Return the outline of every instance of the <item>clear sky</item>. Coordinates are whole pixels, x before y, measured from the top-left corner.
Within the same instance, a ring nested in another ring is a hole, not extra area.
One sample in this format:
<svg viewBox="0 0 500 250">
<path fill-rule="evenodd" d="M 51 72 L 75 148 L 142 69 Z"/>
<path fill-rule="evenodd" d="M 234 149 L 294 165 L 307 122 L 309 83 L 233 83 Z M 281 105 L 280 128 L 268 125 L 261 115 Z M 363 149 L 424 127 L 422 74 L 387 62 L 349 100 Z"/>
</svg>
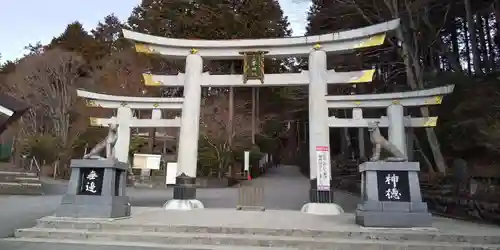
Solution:
<svg viewBox="0 0 500 250">
<path fill-rule="evenodd" d="M 118 16 L 121 20 L 125 20 L 130 14 L 132 9 L 142 1 L 138 0 L 86 0 L 82 1 L 72 0 L 17 0 L 15 1 L 3 1 L 0 5 L 0 53 L 2 57 L 0 61 L 11 60 L 21 57 L 25 52 L 24 47 L 30 43 L 34 44 L 40 40 L 44 45 L 49 42 L 55 36 L 59 35 L 65 28 L 67 24 L 76 21 L 80 21 L 88 31 L 93 29 L 97 23 L 103 19 L 106 15 L 113 13 Z M 292 0 L 279 0 L 292 25 L 294 31 L 294 35 L 301 35 L 304 33 L 305 15 L 309 5 L 309 0 L 300 1 Z"/>
</svg>

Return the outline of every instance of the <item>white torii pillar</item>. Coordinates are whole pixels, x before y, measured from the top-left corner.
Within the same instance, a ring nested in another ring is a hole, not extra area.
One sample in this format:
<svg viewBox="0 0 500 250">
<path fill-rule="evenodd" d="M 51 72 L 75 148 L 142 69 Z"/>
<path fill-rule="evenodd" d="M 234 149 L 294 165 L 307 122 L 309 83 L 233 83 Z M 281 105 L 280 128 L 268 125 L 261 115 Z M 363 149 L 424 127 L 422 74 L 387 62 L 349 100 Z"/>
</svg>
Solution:
<svg viewBox="0 0 500 250">
<path fill-rule="evenodd" d="M 182 109 L 181 124 L 179 144 L 176 184 L 174 188 L 173 199 L 166 202 L 163 207 L 167 210 L 187 210 L 204 208 L 203 204 L 196 199 L 196 179 L 198 152 L 199 126 L 200 121 L 201 99 L 201 85 L 203 69 L 203 61 L 201 56 L 192 49 L 192 53 L 187 56 L 186 60 L 186 64 L 184 88 L 184 96 L 185 100 Z"/>
<path fill-rule="evenodd" d="M 310 201 L 302 207 L 301 211 L 314 214 L 339 214 L 344 211 L 341 207 L 333 203 L 333 193 L 331 182 L 330 151 L 328 115 L 328 107 L 325 98 L 327 94 L 327 56 L 325 51 L 318 46 L 309 54 L 309 78 L 310 82 L 309 87 L 309 152 L 310 176 L 310 189 L 309 193 Z"/>
<path fill-rule="evenodd" d="M 129 163 L 129 147 L 130 143 L 131 135 L 130 129 L 132 124 L 131 123 L 133 118 L 133 114 L 131 108 L 125 106 L 117 108 L 117 112 L 116 121 L 118 126 L 117 127 L 117 140 L 114 146 L 115 158 L 119 161 L 125 163 Z"/>
<path fill-rule="evenodd" d="M 398 148 L 404 155 L 408 156 L 406 140 L 406 135 L 404 121 L 404 107 L 400 104 L 391 104 L 387 109 L 387 116 L 389 120 L 390 125 L 388 128 L 388 140 Z"/>
</svg>

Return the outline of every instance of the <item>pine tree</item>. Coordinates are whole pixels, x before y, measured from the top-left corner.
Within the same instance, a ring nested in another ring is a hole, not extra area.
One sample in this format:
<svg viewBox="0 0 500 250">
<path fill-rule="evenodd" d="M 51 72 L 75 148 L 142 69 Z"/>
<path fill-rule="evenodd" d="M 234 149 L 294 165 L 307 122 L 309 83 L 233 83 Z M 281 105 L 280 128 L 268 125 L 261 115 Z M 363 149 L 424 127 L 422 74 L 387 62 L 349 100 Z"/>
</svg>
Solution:
<svg viewBox="0 0 500 250">
<path fill-rule="evenodd" d="M 291 34 L 290 24 L 287 17 L 284 14 L 278 1 L 276 0 L 258 0 L 254 1 L 237 1 L 240 2 L 234 5 L 239 22 L 239 24 L 243 26 L 241 30 L 241 38 L 264 38 L 283 37 L 290 36 Z"/>
<path fill-rule="evenodd" d="M 368 25 L 367 21 L 360 16 L 355 7 L 363 4 L 363 1 L 358 1 L 354 4 L 347 4 L 343 1 L 333 0 L 313 0 L 310 8 L 308 12 L 306 31 L 306 35 L 315 35 L 340 31 L 357 28 Z"/>
<path fill-rule="evenodd" d="M 69 24 L 63 33 L 59 36 L 54 38 L 48 46 L 47 44 L 47 49 L 59 48 L 63 50 L 68 51 L 74 52 L 80 55 L 88 62 L 90 62 L 98 58 L 98 53 L 96 53 L 97 44 L 93 37 L 84 29 L 82 24 L 78 22 L 74 22 Z"/>
<path fill-rule="evenodd" d="M 133 30 L 139 32 L 158 36 L 169 37 L 177 36 L 182 34 L 181 29 L 184 22 L 183 19 L 187 18 L 190 14 L 189 10 L 192 8 L 193 4 L 184 1 L 168 0 L 161 1 L 151 0 L 143 0 L 140 5 L 134 8 L 131 15 L 128 19 L 128 26 Z"/>
<path fill-rule="evenodd" d="M 91 31 L 94 38 L 105 51 L 108 54 L 112 52 L 121 50 L 130 45 L 127 40 L 123 38 L 122 33 L 122 29 L 124 28 L 124 24 L 114 14 L 110 14 L 104 18 L 103 22 L 99 22 L 96 28 Z"/>
<path fill-rule="evenodd" d="M 184 1 L 169 0 L 165 1 L 144 0 L 139 6 L 135 8 L 128 20 L 128 25 L 135 31 L 160 36 L 182 38 L 213 39 L 229 39 L 279 37 L 289 36 L 291 32 L 287 18 L 284 16 L 278 1 L 274 0 L 256 0 L 252 1 L 232 0 L 202 0 L 191 3 Z"/>
</svg>

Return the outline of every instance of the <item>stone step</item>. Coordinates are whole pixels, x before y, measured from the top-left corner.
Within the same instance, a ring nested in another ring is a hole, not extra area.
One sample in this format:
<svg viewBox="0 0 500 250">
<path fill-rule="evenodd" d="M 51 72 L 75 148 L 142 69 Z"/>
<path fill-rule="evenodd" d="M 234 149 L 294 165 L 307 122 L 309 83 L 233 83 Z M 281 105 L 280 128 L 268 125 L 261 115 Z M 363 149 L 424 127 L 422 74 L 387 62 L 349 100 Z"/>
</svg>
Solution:
<svg viewBox="0 0 500 250">
<path fill-rule="evenodd" d="M 0 182 L 0 195 L 41 195 L 43 194 L 41 182 L 37 181 L 39 182 Z"/>
<path fill-rule="evenodd" d="M 11 175 L 13 176 L 7 176 L 3 175 L 5 176 L 0 176 L 0 182 L 9 182 L 28 183 L 40 183 L 40 179 L 37 177 L 33 177 L 17 176 Z"/>
<path fill-rule="evenodd" d="M 99 231 L 72 229 L 29 228 L 31 229 L 18 229 L 15 234 L 16 238 L 39 239 L 66 240 L 74 240 L 100 242 L 130 242 L 130 244 L 137 244 L 148 243 L 166 245 L 179 245 L 190 246 L 194 245 L 217 246 L 230 246 L 251 247 L 273 247 L 307 249 L 339 249 L 376 250 L 382 249 L 387 250 L 398 250 L 402 249 L 425 250 L 433 249 L 446 250 L 487 250 L 500 249 L 500 245 L 437 242 L 404 240 L 396 241 L 390 241 L 370 238 L 364 239 L 309 237 L 286 236 L 252 235 L 246 234 L 242 235 L 230 234 L 196 233 L 151 232 L 129 231 Z"/>
<path fill-rule="evenodd" d="M 0 245 L 5 246 L 9 249 L 45 250 L 64 249 L 72 250 L 72 246 L 85 247 L 85 249 L 100 250 L 100 249 L 107 250 L 111 250 L 110 247 L 122 250 L 136 250 L 140 249 L 147 250 L 300 250 L 296 248 L 262 247 L 250 247 L 246 246 L 242 247 L 232 246 L 202 245 L 169 245 L 150 243 L 144 242 L 144 243 L 121 241 L 105 241 L 73 240 L 47 239 L 33 238 L 8 238 L 0 240 Z"/>
<path fill-rule="evenodd" d="M 37 177 L 37 175 L 36 173 L 21 171 L 0 171 L 0 176 L 15 176 L 32 177 Z"/>
<path fill-rule="evenodd" d="M 35 183 L 27 182 L 0 182 L 0 186 L 18 186 L 35 187 L 41 187 L 42 184 L 39 182 Z"/>
<path fill-rule="evenodd" d="M 39 195 L 43 194 L 42 189 L 42 184 L 39 178 L 36 173 L 19 170 L 2 170 L 0 173 L 0 195 Z"/>
<path fill-rule="evenodd" d="M 384 241 L 405 241 L 444 242 L 451 243 L 460 242 L 474 244 L 500 244 L 500 235 L 462 234 L 454 232 L 446 233 L 430 229 L 385 229 L 357 230 L 338 228 L 330 231 L 318 230 L 296 229 L 245 228 L 225 226 L 192 226 L 176 225 L 132 224 L 105 222 L 97 222 L 93 220 L 81 220 L 68 218 L 60 219 L 55 219 L 52 217 L 47 217 L 38 220 L 36 228 L 54 230 L 58 229 L 63 230 L 88 230 L 94 232 L 101 232 L 105 233 L 108 231 L 117 232 L 150 232 L 173 233 L 203 233 L 233 235 L 250 235 L 273 236 L 321 238 L 337 238 L 357 240 L 364 240 L 366 239 Z"/>
</svg>

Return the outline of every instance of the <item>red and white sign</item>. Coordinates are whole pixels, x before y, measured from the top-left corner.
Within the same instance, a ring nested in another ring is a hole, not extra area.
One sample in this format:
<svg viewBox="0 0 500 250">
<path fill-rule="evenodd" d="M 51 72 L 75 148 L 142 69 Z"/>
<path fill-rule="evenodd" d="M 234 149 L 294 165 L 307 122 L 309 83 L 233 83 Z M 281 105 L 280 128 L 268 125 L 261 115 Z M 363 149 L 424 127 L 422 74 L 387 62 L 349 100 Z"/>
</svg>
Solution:
<svg viewBox="0 0 500 250">
<path fill-rule="evenodd" d="M 317 189 L 321 191 L 329 191 L 330 189 L 331 170 L 330 163 L 330 159 L 329 146 L 316 146 L 316 151 L 317 173 L 317 177 L 316 175 L 317 183 Z"/>
</svg>

